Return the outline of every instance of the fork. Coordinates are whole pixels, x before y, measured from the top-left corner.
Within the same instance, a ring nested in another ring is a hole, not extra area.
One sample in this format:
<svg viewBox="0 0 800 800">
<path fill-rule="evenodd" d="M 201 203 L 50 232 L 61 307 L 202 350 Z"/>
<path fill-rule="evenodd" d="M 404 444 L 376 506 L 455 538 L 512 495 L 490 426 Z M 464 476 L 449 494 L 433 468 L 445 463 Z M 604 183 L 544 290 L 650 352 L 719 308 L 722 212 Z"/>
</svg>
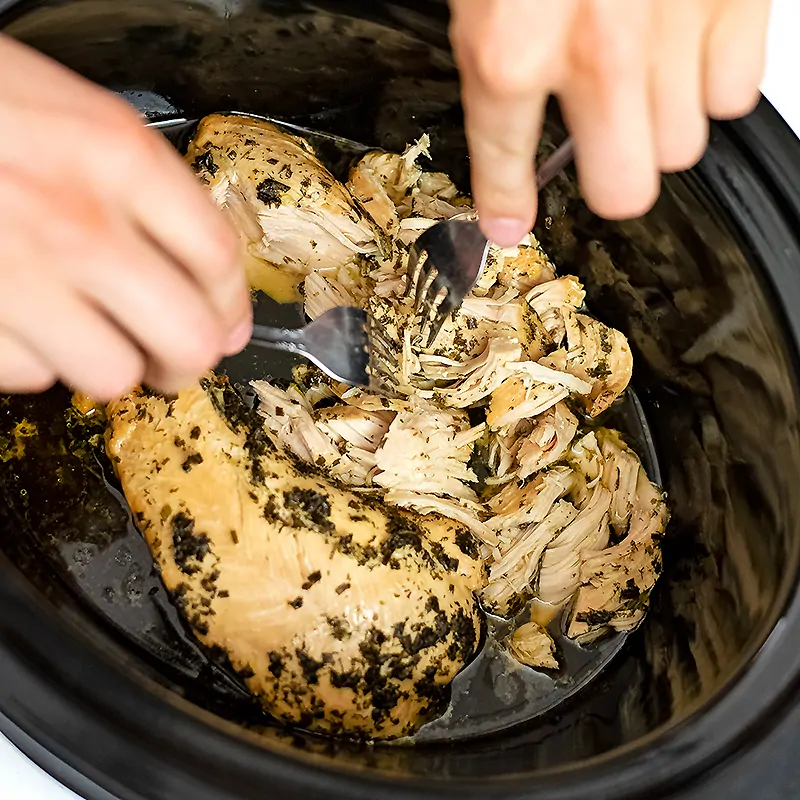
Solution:
<svg viewBox="0 0 800 800">
<path fill-rule="evenodd" d="M 474 212 L 468 212 L 437 223 L 421 234 L 411 246 L 407 271 L 408 278 L 405 293 L 406 301 L 414 297 L 413 308 L 424 315 L 421 331 L 428 332 L 426 346 L 430 346 L 436 338 L 448 315 L 459 306 L 478 281 L 486 265 L 490 243 L 480 230 Z M 538 173 L 538 186 L 539 192 L 575 158 L 572 139 L 568 138 L 544 163 Z"/>
<path fill-rule="evenodd" d="M 377 325 L 373 325 L 371 316 L 359 308 L 340 306 L 330 309 L 302 328 L 288 329 L 254 325 L 250 344 L 298 354 L 315 364 L 328 376 L 339 382 L 379 390 L 381 386 L 377 376 L 370 366 L 380 360 L 396 364 L 396 359 L 392 354 L 392 345 Z"/>
</svg>

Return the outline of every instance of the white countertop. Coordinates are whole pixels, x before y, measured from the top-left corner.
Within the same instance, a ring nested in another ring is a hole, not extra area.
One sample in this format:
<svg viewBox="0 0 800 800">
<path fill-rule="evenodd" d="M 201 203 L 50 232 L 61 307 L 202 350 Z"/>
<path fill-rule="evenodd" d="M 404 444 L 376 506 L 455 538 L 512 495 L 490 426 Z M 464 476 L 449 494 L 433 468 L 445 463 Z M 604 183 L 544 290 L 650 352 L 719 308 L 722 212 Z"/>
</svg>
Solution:
<svg viewBox="0 0 800 800">
<path fill-rule="evenodd" d="M 800 136 L 800 88 L 797 83 L 800 72 L 800 3 L 796 0 L 773 0 L 773 19 L 771 25 L 767 68 L 762 88 L 764 93 L 796 132 Z M 21 754 L 6 740 L 0 735 L 0 796 L 5 800 L 78 800 L 78 796 L 64 788 Z"/>
</svg>

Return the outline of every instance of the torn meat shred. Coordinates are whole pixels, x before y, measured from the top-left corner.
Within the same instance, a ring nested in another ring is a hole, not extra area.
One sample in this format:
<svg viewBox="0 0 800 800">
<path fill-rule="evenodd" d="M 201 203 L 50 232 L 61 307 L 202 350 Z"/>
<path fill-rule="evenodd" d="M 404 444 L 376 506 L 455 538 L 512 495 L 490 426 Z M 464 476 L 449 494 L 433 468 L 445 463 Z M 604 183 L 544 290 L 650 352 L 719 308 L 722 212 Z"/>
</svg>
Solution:
<svg viewBox="0 0 800 800">
<path fill-rule="evenodd" d="M 584 428 L 586 418 L 599 416 L 625 391 L 632 374 L 632 354 L 624 335 L 585 313 L 583 287 L 575 276 L 559 276 L 532 234 L 518 248 L 490 248 L 487 265 L 476 287 L 428 345 L 425 322 L 404 298 L 409 244 L 437 220 L 470 211 L 471 204 L 446 175 L 422 169 L 430 143 L 426 135 L 402 154 L 369 152 L 353 167 L 346 185 L 334 183 L 331 198 L 315 193 L 313 204 L 283 193 L 280 207 L 290 220 L 292 209 L 314 215 L 314 225 L 327 232 L 325 256 L 307 257 L 299 267 L 297 253 L 309 253 L 309 229 L 295 225 L 296 245 L 290 245 L 286 227 L 280 227 L 280 249 L 290 253 L 290 268 L 303 270 L 302 292 L 308 317 L 315 317 L 334 305 L 358 305 L 368 310 L 394 347 L 395 364 L 386 365 L 389 393 L 380 396 L 318 380 L 313 387 L 299 379 L 286 391 L 262 381 L 254 384 L 265 427 L 279 444 L 353 488 L 374 491 L 387 504 L 453 520 L 469 529 L 480 542 L 489 576 L 481 592 L 484 605 L 496 614 L 514 614 L 528 598 L 536 598 L 569 610 L 569 635 L 586 641 L 609 629 L 629 629 L 641 619 L 661 564 L 658 540 L 669 518 L 661 493 L 647 478 L 638 457 L 617 434 L 602 427 Z M 554 668 L 545 635 L 528 624 L 509 648 L 520 660 Z M 354 218 L 347 205 L 369 211 L 356 228 L 335 221 Z M 269 259 L 278 246 L 267 238 L 259 253 Z M 259 208 L 257 221 L 266 222 L 277 210 Z"/>
</svg>

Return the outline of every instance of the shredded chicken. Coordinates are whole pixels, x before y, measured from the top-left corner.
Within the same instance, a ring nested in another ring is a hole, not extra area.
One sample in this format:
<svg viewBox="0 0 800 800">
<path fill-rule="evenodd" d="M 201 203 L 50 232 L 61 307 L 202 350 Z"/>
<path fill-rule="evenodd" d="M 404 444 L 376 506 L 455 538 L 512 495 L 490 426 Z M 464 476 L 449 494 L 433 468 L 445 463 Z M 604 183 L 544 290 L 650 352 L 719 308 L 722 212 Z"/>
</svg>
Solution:
<svg viewBox="0 0 800 800">
<path fill-rule="evenodd" d="M 396 366 L 385 365 L 388 393 L 380 396 L 309 376 L 307 366 L 285 390 L 262 380 L 253 384 L 266 431 L 277 444 L 356 491 L 369 493 L 383 503 L 450 520 L 468 528 L 479 542 L 488 577 L 479 591 L 484 607 L 495 614 L 514 615 L 533 597 L 564 609 L 569 635 L 586 641 L 609 629 L 628 630 L 641 619 L 660 567 L 658 540 L 669 518 L 661 492 L 648 479 L 638 457 L 616 433 L 584 422 L 605 412 L 628 387 L 633 357 L 624 335 L 585 313 L 583 287 L 575 276 L 559 276 L 532 234 L 516 249 L 491 247 L 485 270 L 472 292 L 430 343 L 426 323 L 404 297 L 409 244 L 438 220 L 472 213 L 472 203 L 444 173 L 424 171 L 430 143 L 426 135 L 399 154 L 371 151 L 353 166 L 346 184 L 336 182 L 305 142 L 260 122 L 214 116 L 202 126 L 189 154 L 217 201 L 233 213 L 252 254 L 299 276 L 306 314 L 312 319 L 335 305 L 357 305 L 367 309 L 395 349 Z M 548 668 L 557 666 L 548 633 L 532 622 L 520 627 L 508 643 L 508 650 L 523 663 Z M 230 164 L 217 157 L 223 148 L 234 153 Z"/>
<path fill-rule="evenodd" d="M 516 455 L 519 466 L 519 478 L 524 478 L 562 459 L 566 453 L 578 429 L 578 421 L 564 403 L 559 403 L 538 417 L 532 430 L 522 438 Z"/>
<path fill-rule="evenodd" d="M 548 631 L 535 622 L 531 621 L 517 628 L 507 641 L 508 652 L 519 662 L 529 667 L 549 669 L 558 669 L 559 663 L 556 656 L 555 643 Z"/>
</svg>

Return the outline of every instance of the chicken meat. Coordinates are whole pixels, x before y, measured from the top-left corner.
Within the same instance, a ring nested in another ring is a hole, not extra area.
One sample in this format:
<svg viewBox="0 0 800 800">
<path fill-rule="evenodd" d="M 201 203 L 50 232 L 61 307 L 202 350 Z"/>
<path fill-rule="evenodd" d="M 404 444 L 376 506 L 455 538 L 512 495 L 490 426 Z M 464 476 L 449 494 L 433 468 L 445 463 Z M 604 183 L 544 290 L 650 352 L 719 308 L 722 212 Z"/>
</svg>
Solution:
<svg viewBox="0 0 800 800">
<path fill-rule="evenodd" d="M 392 248 L 385 233 L 355 197 L 320 163 L 308 141 L 283 131 L 267 121 L 242 116 L 214 114 L 203 118 L 189 146 L 186 157 L 217 203 L 228 212 L 237 228 L 249 257 L 249 278 L 253 285 L 266 286 L 275 276 L 274 267 L 298 281 L 314 270 L 339 270 L 359 256 L 385 256 Z"/>
<path fill-rule="evenodd" d="M 443 712 L 450 680 L 476 654 L 483 626 L 474 591 L 482 584 L 482 564 L 471 532 L 446 517 L 395 510 L 375 498 L 349 492 L 275 446 L 224 381 L 210 379 L 170 400 L 139 390 L 110 405 L 107 450 L 137 522 L 151 548 L 165 584 L 196 635 L 206 646 L 222 649 L 247 685 L 275 718 L 315 730 L 383 739 L 411 734 L 422 723 Z"/>
<path fill-rule="evenodd" d="M 514 620 L 530 600 L 542 600 L 563 613 L 567 635 L 586 643 L 610 630 L 631 630 L 643 617 L 661 566 L 659 542 L 669 517 L 663 493 L 648 478 L 636 453 L 597 419 L 626 391 L 634 360 L 624 335 L 587 314 L 580 280 L 557 272 L 531 233 L 518 248 L 492 248 L 478 284 L 431 341 L 430 324 L 405 296 L 410 245 L 437 220 L 472 214 L 472 203 L 445 174 L 421 168 L 430 144 L 427 135 L 401 153 L 369 152 L 354 165 L 346 183 L 337 182 L 305 141 L 262 119 L 217 114 L 202 120 L 186 156 L 217 203 L 231 215 L 247 250 L 250 283 L 282 300 L 301 300 L 310 319 L 339 304 L 367 309 L 394 348 L 381 370 L 382 394 L 338 385 L 310 366 L 297 366 L 290 384 L 255 380 L 256 411 L 248 412 L 225 381 L 211 377 L 172 400 L 139 389 L 110 407 L 107 447 L 129 503 L 179 610 L 203 644 L 223 650 L 248 686 L 275 718 L 311 729 L 379 739 L 405 736 L 442 711 L 451 679 L 476 655 L 487 611 Z M 531 668 L 558 667 L 550 635 L 532 618 L 505 642 L 507 653 Z"/>
</svg>

